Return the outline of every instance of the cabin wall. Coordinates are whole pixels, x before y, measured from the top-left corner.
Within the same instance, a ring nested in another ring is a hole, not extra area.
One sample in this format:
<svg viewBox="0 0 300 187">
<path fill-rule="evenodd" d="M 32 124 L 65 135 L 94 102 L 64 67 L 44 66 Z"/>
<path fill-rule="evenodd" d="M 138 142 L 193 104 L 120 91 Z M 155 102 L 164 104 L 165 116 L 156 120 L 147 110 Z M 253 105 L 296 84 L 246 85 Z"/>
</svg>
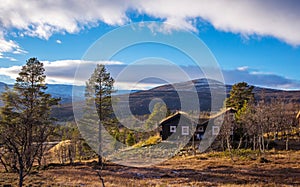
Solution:
<svg viewBox="0 0 300 187">
<path fill-rule="evenodd" d="M 180 137 L 185 136 L 191 136 L 191 134 L 193 129 L 192 122 L 188 119 L 184 118 L 180 119 L 182 120 L 182 124 L 179 126 L 178 126 L 180 117 L 179 119 L 179 117 L 172 120 L 166 122 L 162 124 L 162 129 L 161 134 L 162 140 L 167 140 L 170 136 L 174 134 L 175 135 L 171 138 L 173 139 L 177 137 L 173 137 L 176 136 Z M 198 136 L 195 132 L 194 136 L 196 136 L 193 138 L 202 137 L 205 131 L 205 129 L 204 127 L 202 132 L 196 130 L 194 131 L 198 133 Z M 171 132 L 171 128 L 172 126 L 176 127 L 176 132 Z M 183 127 L 187 127 L 187 131 L 183 132 Z M 188 133 L 185 135 L 183 134 Z"/>
<path fill-rule="evenodd" d="M 225 120 L 234 123 L 235 119 L 234 118 L 234 111 L 228 110 L 230 111 L 228 111 L 215 118 L 211 119 L 210 123 L 212 123 L 212 126 L 207 129 L 208 122 L 197 126 L 197 128 L 194 133 L 194 137 L 190 134 L 193 128 L 191 128 L 192 126 L 191 120 L 187 118 L 183 116 L 182 115 L 183 124 L 181 125 L 185 126 L 189 126 L 189 135 L 191 138 L 191 140 L 197 141 L 201 141 L 205 132 L 212 136 L 218 136 L 221 131 L 225 129 L 222 128 L 222 118 L 224 117 L 224 121 Z M 179 138 L 183 136 L 182 133 L 182 128 L 178 126 L 180 116 L 177 116 L 172 119 L 170 119 L 161 124 L 162 128 L 161 134 L 162 140 L 167 140 L 174 133 L 170 131 L 171 126 L 176 126 L 176 133 Z M 172 139 L 176 139 L 176 135 L 172 137 Z M 224 116 L 219 118 L 222 115 Z"/>
</svg>

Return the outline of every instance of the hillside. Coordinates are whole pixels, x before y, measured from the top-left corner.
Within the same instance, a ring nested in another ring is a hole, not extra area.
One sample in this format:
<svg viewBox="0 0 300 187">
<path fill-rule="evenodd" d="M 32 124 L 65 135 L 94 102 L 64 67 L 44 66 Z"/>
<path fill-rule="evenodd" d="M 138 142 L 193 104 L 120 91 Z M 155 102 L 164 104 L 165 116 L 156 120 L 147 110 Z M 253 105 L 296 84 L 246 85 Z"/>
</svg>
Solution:
<svg viewBox="0 0 300 187">
<path fill-rule="evenodd" d="M 47 88 L 46 92 L 51 94 L 53 97 L 57 97 L 61 98 L 61 103 L 69 105 L 71 102 L 72 104 L 72 96 L 76 97 L 73 99 L 80 101 L 80 100 L 84 100 L 83 95 L 84 97 L 85 86 L 77 86 L 62 84 L 47 84 Z M 6 84 L 2 82 L 0 82 L 0 93 L 4 91 L 6 86 L 10 88 L 11 88 L 14 86 L 10 84 Z M 133 92 L 135 92 L 138 90 L 117 90 L 115 94 L 119 95 L 120 94 L 125 94 Z M 76 88 L 76 92 L 74 94 L 73 91 L 74 86 Z"/>
<path fill-rule="evenodd" d="M 222 83 L 213 80 L 201 79 L 195 80 L 181 83 L 171 84 L 160 86 L 149 90 L 141 91 L 134 93 L 130 94 L 130 98 L 129 100 L 130 104 L 130 108 L 133 114 L 137 115 L 141 115 L 150 113 L 149 108 L 149 104 L 153 99 L 158 98 L 162 99 L 171 110 L 180 110 L 181 108 L 178 93 L 184 95 L 184 97 L 189 98 L 193 94 L 192 87 L 195 86 L 198 96 L 201 111 L 219 110 L 211 107 L 211 91 L 214 92 L 217 97 L 222 95 Z M 300 91 L 287 91 L 256 87 L 255 86 L 254 91 L 255 97 L 257 100 L 263 97 L 268 100 L 272 98 L 281 98 L 285 100 L 293 99 L 295 102 L 300 103 Z M 232 87 L 231 85 L 226 85 L 226 92 L 227 96 L 228 96 Z M 194 101 L 190 99 L 191 107 L 195 105 Z M 122 96 L 120 96 L 120 100 L 122 101 Z"/>
<path fill-rule="evenodd" d="M 166 104 L 170 110 L 181 110 L 180 100 L 178 94 L 182 94 L 192 106 L 195 106 L 195 101 L 187 99 L 194 95 L 192 87 L 195 86 L 198 96 L 201 111 L 207 111 L 211 110 L 211 90 L 213 90 L 216 95 L 222 95 L 222 83 L 213 80 L 201 79 L 191 81 L 173 84 L 174 85 L 169 84 L 142 91 L 138 91 L 129 94 L 129 98 L 129 104 L 131 111 L 134 115 L 144 115 L 150 113 L 149 106 L 152 100 L 158 98 L 163 100 Z M 300 103 L 300 91 L 287 91 L 264 88 L 259 87 L 255 87 L 254 90 L 255 97 L 257 100 L 263 97 L 267 100 L 269 100 L 272 98 L 281 98 L 285 100 L 293 99 L 294 102 Z M 55 109 L 55 115 L 59 114 L 58 118 L 68 119 L 72 119 L 73 115 L 72 110 L 72 105 L 69 103 L 65 103 L 59 108 Z M 122 102 L 128 94 L 118 95 L 119 102 L 123 103 Z M 232 87 L 231 85 L 226 85 L 226 93 L 228 97 L 230 91 Z M 128 103 L 124 101 L 124 108 Z M 122 105 L 120 108 L 122 109 Z M 191 111 L 193 108 L 191 107 Z"/>
<path fill-rule="evenodd" d="M 195 93 L 192 88 L 195 87 L 197 92 L 201 111 L 207 111 L 211 110 L 211 90 L 217 95 L 222 95 L 223 87 L 222 83 L 213 80 L 203 79 L 198 79 L 190 81 L 172 84 L 167 84 L 147 90 L 139 91 L 135 90 L 129 94 L 129 104 L 131 110 L 134 115 L 150 114 L 149 105 L 153 99 L 159 98 L 165 102 L 169 109 L 174 110 L 181 110 L 179 95 L 183 95 L 186 99 L 189 106 L 195 106 L 195 101 L 190 99 Z M 72 97 L 72 85 L 56 85 L 50 84 L 47 91 L 55 97 L 61 97 L 62 99 L 61 106 L 54 108 L 54 112 L 53 116 L 57 117 L 60 121 L 73 120 Z M 264 88 L 259 87 L 255 87 L 254 91 L 256 99 L 263 97 L 268 100 L 272 98 L 281 98 L 285 100 L 293 99 L 294 102 L 300 103 L 300 91 L 287 91 Z M 116 93 L 120 102 L 124 101 L 125 97 L 128 97 L 128 90 L 120 90 Z M 85 88 L 82 86 L 77 89 L 81 91 L 75 95 L 77 102 L 83 100 L 82 96 Z M 226 85 L 226 94 L 228 95 L 231 89 L 232 85 Z M 5 84 L 0 82 L 0 92 L 4 91 L 5 87 Z M 128 103 L 124 102 L 124 108 Z M 213 110 L 219 110 L 218 109 L 212 109 Z M 192 111 L 193 107 L 190 108 Z"/>
<path fill-rule="evenodd" d="M 46 92 L 51 94 L 53 97 L 57 97 L 61 98 L 61 102 L 62 104 L 67 103 L 71 103 L 72 101 L 72 93 L 73 85 L 55 84 L 48 84 L 47 87 L 48 87 L 46 91 Z M 83 86 L 76 86 L 79 92 L 73 96 L 80 98 L 83 94 L 85 87 Z M 11 88 L 14 86 L 10 84 L 6 84 L 2 82 L 0 82 L 0 92 L 1 94 L 4 90 L 5 92 L 5 87 L 7 87 Z"/>
</svg>

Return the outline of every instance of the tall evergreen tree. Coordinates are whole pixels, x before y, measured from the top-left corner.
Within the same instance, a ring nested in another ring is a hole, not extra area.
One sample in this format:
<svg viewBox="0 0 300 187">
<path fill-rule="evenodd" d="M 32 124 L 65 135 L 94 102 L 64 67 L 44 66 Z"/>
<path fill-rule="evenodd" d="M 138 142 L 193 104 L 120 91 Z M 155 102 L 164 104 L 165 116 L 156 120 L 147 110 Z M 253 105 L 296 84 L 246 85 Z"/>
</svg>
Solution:
<svg viewBox="0 0 300 187">
<path fill-rule="evenodd" d="M 229 98 L 226 99 L 226 107 L 231 107 L 238 111 L 239 110 L 242 108 L 243 108 L 244 104 L 254 100 L 254 95 L 253 91 L 254 87 L 249 85 L 245 82 L 239 82 L 241 83 L 234 84 L 231 89 Z"/>
<path fill-rule="evenodd" d="M 102 158 L 101 154 L 102 150 L 101 141 L 102 141 L 101 132 L 101 122 L 102 124 L 106 121 L 110 121 L 108 120 L 112 117 L 111 98 L 111 94 L 115 92 L 113 88 L 114 80 L 107 71 L 104 65 L 100 64 L 98 64 L 93 73 L 86 83 L 86 87 L 85 94 L 87 104 L 95 104 L 95 106 L 100 121 L 98 127 L 98 141 L 99 145 L 98 150 L 98 164 L 101 165 L 102 163 Z"/>
<path fill-rule="evenodd" d="M 247 135 L 247 130 L 246 125 L 242 119 L 241 118 L 247 114 L 249 104 L 253 103 L 254 101 L 254 95 L 253 91 L 254 87 L 249 85 L 245 82 L 241 82 L 234 85 L 233 85 L 229 98 L 226 99 L 226 107 L 230 107 L 234 108 L 237 112 L 235 115 L 235 118 L 237 123 L 237 127 L 235 130 L 235 139 L 239 139 L 238 149 L 239 148 L 240 148 L 243 142 Z"/>
<path fill-rule="evenodd" d="M 7 152 L 6 157 L 1 158 L 3 164 L 6 168 L 10 168 L 11 170 L 19 173 L 19 186 L 23 185 L 24 177 L 28 175 L 32 168 L 34 161 L 38 157 L 44 143 L 52 131 L 51 125 L 54 120 L 50 116 L 52 106 L 57 105 L 60 99 L 52 98 L 50 94 L 45 93 L 47 87 L 45 84 L 45 79 L 46 77 L 44 73 L 45 70 L 42 63 L 37 60 L 37 58 L 30 58 L 22 68 L 12 90 L 8 89 L 3 93 L 1 95 L 1 99 L 4 105 L 0 111 L 0 135 L 4 148 Z"/>
</svg>

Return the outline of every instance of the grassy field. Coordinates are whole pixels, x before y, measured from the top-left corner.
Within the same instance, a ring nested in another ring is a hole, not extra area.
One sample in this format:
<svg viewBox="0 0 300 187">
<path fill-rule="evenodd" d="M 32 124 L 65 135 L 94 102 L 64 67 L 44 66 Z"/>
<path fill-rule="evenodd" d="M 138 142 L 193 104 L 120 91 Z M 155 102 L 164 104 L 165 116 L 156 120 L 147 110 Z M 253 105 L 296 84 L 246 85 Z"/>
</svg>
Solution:
<svg viewBox="0 0 300 187">
<path fill-rule="evenodd" d="M 121 166 L 111 163 L 107 163 L 101 173 L 106 186 L 200 186 L 300 186 L 300 151 L 270 151 L 263 156 L 263 158 L 254 154 L 241 154 L 238 156 L 231 157 L 227 154 L 221 153 L 209 153 L 186 157 L 176 157 L 156 166 L 151 167 L 137 168 Z M 88 162 L 69 166 L 71 165 L 63 165 L 53 164 L 38 172 L 34 172 L 25 179 L 26 186 L 101 186 L 101 182 L 97 173 L 97 167 L 95 162 Z M 6 184 L 17 185 L 17 174 L 7 173 L 1 167 L 0 178 L 1 187 Z"/>
</svg>

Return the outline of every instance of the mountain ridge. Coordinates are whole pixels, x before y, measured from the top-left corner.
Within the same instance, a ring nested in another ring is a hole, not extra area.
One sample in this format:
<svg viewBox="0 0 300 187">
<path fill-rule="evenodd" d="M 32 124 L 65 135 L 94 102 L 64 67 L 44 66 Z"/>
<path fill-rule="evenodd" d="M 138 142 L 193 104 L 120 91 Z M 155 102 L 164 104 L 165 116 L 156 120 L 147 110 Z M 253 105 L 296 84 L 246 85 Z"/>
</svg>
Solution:
<svg viewBox="0 0 300 187">
<path fill-rule="evenodd" d="M 180 110 L 180 104 L 178 96 L 177 91 L 187 95 L 187 96 L 196 89 L 198 96 L 200 108 L 201 111 L 210 111 L 219 110 L 219 108 L 211 108 L 211 96 L 210 92 L 213 91 L 215 97 L 219 96 L 223 98 L 224 90 L 227 98 L 233 85 L 225 85 L 222 83 L 214 80 L 204 79 L 195 79 L 190 81 L 172 84 L 168 84 L 160 86 L 144 91 L 136 92 L 130 95 L 130 108 L 133 114 L 139 115 L 148 114 L 150 113 L 149 108 L 150 101 L 156 98 L 159 98 L 165 102 L 169 109 L 174 110 Z M 277 98 L 279 97 L 287 100 L 292 99 L 298 103 L 300 103 L 300 90 L 291 91 L 266 88 L 258 87 L 254 86 L 253 92 L 257 101 L 263 97 L 269 102 L 272 98 Z"/>
<path fill-rule="evenodd" d="M 189 81 L 171 84 L 167 84 L 155 87 L 148 90 L 136 90 L 133 92 L 126 90 L 125 94 L 115 95 L 121 101 L 129 96 L 129 104 L 131 112 L 135 115 L 143 115 L 151 113 L 149 107 L 151 105 L 151 101 L 158 99 L 164 101 L 170 110 L 181 110 L 179 94 L 183 95 L 188 98 L 192 96 L 197 91 L 201 111 L 219 110 L 216 108 L 211 108 L 211 96 L 210 91 L 213 90 L 217 97 L 223 95 L 225 90 L 225 95 L 228 96 L 233 85 L 224 85 L 223 83 L 209 79 L 197 79 Z M 60 106 L 54 108 L 53 112 L 55 117 L 59 118 L 60 121 L 73 120 L 72 95 L 72 85 L 56 84 L 48 84 L 47 93 L 51 94 L 55 97 L 62 97 L 62 101 Z M 280 97 L 280 98 L 288 100 L 293 99 L 294 102 L 300 103 L 300 90 L 295 90 L 291 91 L 267 88 L 259 87 L 255 86 L 253 91 L 257 100 L 261 99 L 263 96 L 267 100 Z M 84 85 L 79 88 L 83 92 L 75 94 L 75 97 L 80 97 L 84 91 Z M 3 92 L 6 84 L 0 82 L 0 92 Z M 191 105 L 198 106 L 191 100 Z M 81 98 L 77 101 L 83 102 L 84 98 Z M 13 85 L 7 85 L 10 87 Z M 128 104 L 128 102 L 123 104 Z"/>
</svg>

